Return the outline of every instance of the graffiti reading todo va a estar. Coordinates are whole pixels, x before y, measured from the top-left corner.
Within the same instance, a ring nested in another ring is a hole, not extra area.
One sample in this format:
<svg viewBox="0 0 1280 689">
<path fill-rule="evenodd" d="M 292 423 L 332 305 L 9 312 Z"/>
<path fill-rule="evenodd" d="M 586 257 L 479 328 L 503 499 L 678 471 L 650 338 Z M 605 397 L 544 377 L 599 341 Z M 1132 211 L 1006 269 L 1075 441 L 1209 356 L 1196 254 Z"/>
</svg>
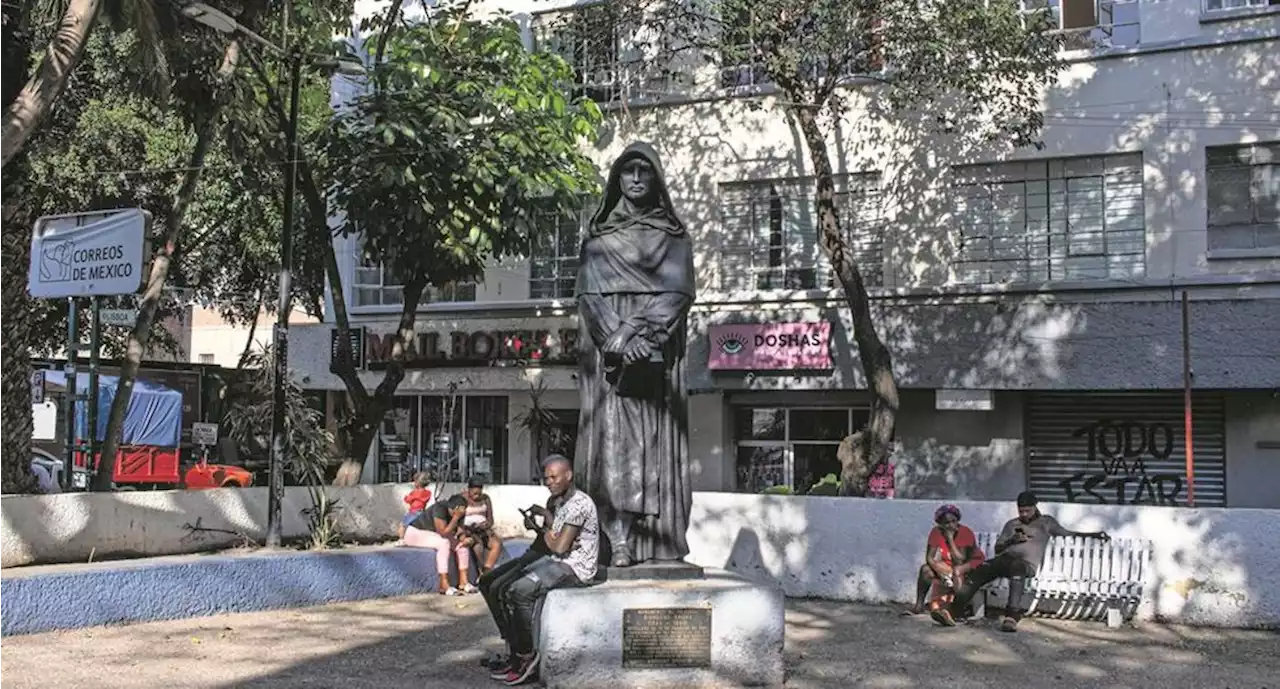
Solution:
<svg viewBox="0 0 1280 689">
<path fill-rule="evenodd" d="M 1089 465 L 1098 465 L 1101 471 L 1081 471 L 1057 483 L 1068 502 L 1095 502 L 1099 504 L 1140 504 L 1177 505 L 1185 482 L 1180 475 L 1172 473 L 1147 474 L 1146 459 L 1167 460 L 1173 453 L 1176 441 L 1174 428 L 1164 423 L 1122 422 L 1099 420 L 1074 430 L 1072 436 L 1086 438 Z"/>
</svg>

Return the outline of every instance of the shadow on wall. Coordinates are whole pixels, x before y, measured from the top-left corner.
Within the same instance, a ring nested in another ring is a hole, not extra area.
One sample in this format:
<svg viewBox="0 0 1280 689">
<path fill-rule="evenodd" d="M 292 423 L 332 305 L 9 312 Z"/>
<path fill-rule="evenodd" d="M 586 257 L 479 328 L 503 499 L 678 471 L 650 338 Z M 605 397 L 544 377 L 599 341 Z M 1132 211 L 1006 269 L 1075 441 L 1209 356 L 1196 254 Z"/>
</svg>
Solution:
<svg viewBox="0 0 1280 689">
<path fill-rule="evenodd" d="M 1026 486 L 1024 458 L 1020 439 L 994 438 L 985 446 L 963 446 L 943 444 L 929 438 L 904 442 L 901 461 L 894 459 L 895 471 L 895 489 L 897 497 L 909 499 L 995 499 L 999 496 L 1014 495 Z"/>
<path fill-rule="evenodd" d="M 266 487 L 240 489 L 181 490 L 113 493 L 77 493 L 42 496 L 6 496 L 0 504 L 3 520 L 0 532 L 0 562 L 4 568 L 26 565 L 155 556 L 210 551 L 262 543 L 266 532 Z M 407 507 L 402 499 L 412 487 L 408 484 L 381 484 L 325 489 L 337 502 L 339 529 L 345 542 L 365 543 L 392 540 Z M 504 537 L 525 536 L 517 508 L 546 501 L 547 489 L 539 486 L 491 486 L 486 489 L 493 499 L 498 534 Z M 282 507 L 283 536 L 288 541 L 307 537 L 310 499 L 306 488 L 287 487 Z M 440 484 L 433 486 L 436 498 L 462 492 L 462 484 Z"/>
<path fill-rule="evenodd" d="M 936 503 L 922 501 L 697 493 L 689 539 L 696 565 L 722 567 L 752 579 L 777 582 L 789 596 L 883 603 L 912 601 L 915 578 Z M 1146 539 L 1153 544 L 1153 562 L 1139 611 L 1140 619 L 1160 619 L 1198 625 L 1237 627 L 1280 627 L 1280 573 L 1275 568 L 1275 553 L 1280 551 L 1280 534 L 1272 528 L 1280 516 L 1277 510 L 1091 506 L 1043 503 L 1041 509 L 1075 531 L 1106 531 L 1116 538 Z M 966 524 L 976 531 L 997 531 L 1017 513 L 1013 503 L 959 502 Z"/>
</svg>

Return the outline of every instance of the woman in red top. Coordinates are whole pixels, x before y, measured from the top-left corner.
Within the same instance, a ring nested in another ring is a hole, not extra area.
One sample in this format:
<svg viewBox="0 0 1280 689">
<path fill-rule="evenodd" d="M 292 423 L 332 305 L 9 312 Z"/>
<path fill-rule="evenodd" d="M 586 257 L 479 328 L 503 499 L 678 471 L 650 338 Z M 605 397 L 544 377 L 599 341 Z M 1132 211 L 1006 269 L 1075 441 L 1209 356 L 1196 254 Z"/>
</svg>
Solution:
<svg viewBox="0 0 1280 689">
<path fill-rule="evenodd" d="M 429 473 L 420 471 L 414 477 L 414 488 L 405 496 L 404 500 L 408 505 L 408 511 L 399 525 L 398 537 L 403 541 L 406 529 L 417 517 L 425 511 L 426 506 L 430 501 L 432 494 L 427 487 L 431 479 Z"/>
<path fill-rule="evenodd" d="M 972 530 L 960 523 L 962 512 L 954 505 L 947 504 L 937 509 L 934 516 L 936 526 L 930 531 L 926 546 L 925 563 L 918 572 L 916 603 L 907 614 L 918 614 L 924 611 L 927 599 L 930 611 L 935 614 L 940 610 L 944 611 L 964 576 L 985 561 L 985 555 L 977 545 L 976 536 Z"/>
</svg>

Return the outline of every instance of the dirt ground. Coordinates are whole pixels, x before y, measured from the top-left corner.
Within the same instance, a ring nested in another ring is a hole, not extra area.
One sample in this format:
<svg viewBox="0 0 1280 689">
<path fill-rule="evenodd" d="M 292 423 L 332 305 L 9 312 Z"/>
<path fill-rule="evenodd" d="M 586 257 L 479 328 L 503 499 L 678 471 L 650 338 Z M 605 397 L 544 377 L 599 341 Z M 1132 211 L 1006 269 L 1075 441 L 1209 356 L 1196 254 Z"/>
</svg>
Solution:
<svg viewBox="0 0 1280 689">
<path fill-rule="evenodd" d="M 480 597 L 448 598 L 431 595 L 377 600 L 304 609 L 254 613 L 4 638 L 0 650 L 4 689 L 167 689 L 260 688 L 388 689 L 398 687 L 493 687 L 477 663 L 500 645 Z M 1003 634 L 985 622 L 952 629 L 937 628 L 926 618 L 902 618 L 891 608 L 817 601 L 790 601 L 787 616 L 788 687 L 814 687 L 1034 689 L 1040 687 L 1166 689 L 1280 689 L 1280 633 L 1200 629 L 1150 624 L 1111 630 L 1099 623 L 1026 620 L 1019 634 Z"/>
</svg>

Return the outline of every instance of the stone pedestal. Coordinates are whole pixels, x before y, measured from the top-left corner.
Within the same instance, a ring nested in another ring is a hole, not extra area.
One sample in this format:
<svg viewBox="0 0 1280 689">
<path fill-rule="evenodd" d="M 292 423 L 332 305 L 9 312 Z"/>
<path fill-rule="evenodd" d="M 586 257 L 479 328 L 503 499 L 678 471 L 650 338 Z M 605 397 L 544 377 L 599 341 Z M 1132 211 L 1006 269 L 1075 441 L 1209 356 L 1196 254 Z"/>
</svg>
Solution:
<svg viewBox="0 0 1280 689">
<path fill-rule="evenodd" d="M 553 590 L 545 599 L 540 624 L 541 676 L 548 689 L 595 689 L 612 686 L 646 689 L 706 689 L 751 686 L 782 687 L 784 679 L 784 597 L 780 588 L 753 582 L 719 570 L 707 570 L 705 578 L 676 580 L 612 580 L 589 588 Z"/>
</svg>

